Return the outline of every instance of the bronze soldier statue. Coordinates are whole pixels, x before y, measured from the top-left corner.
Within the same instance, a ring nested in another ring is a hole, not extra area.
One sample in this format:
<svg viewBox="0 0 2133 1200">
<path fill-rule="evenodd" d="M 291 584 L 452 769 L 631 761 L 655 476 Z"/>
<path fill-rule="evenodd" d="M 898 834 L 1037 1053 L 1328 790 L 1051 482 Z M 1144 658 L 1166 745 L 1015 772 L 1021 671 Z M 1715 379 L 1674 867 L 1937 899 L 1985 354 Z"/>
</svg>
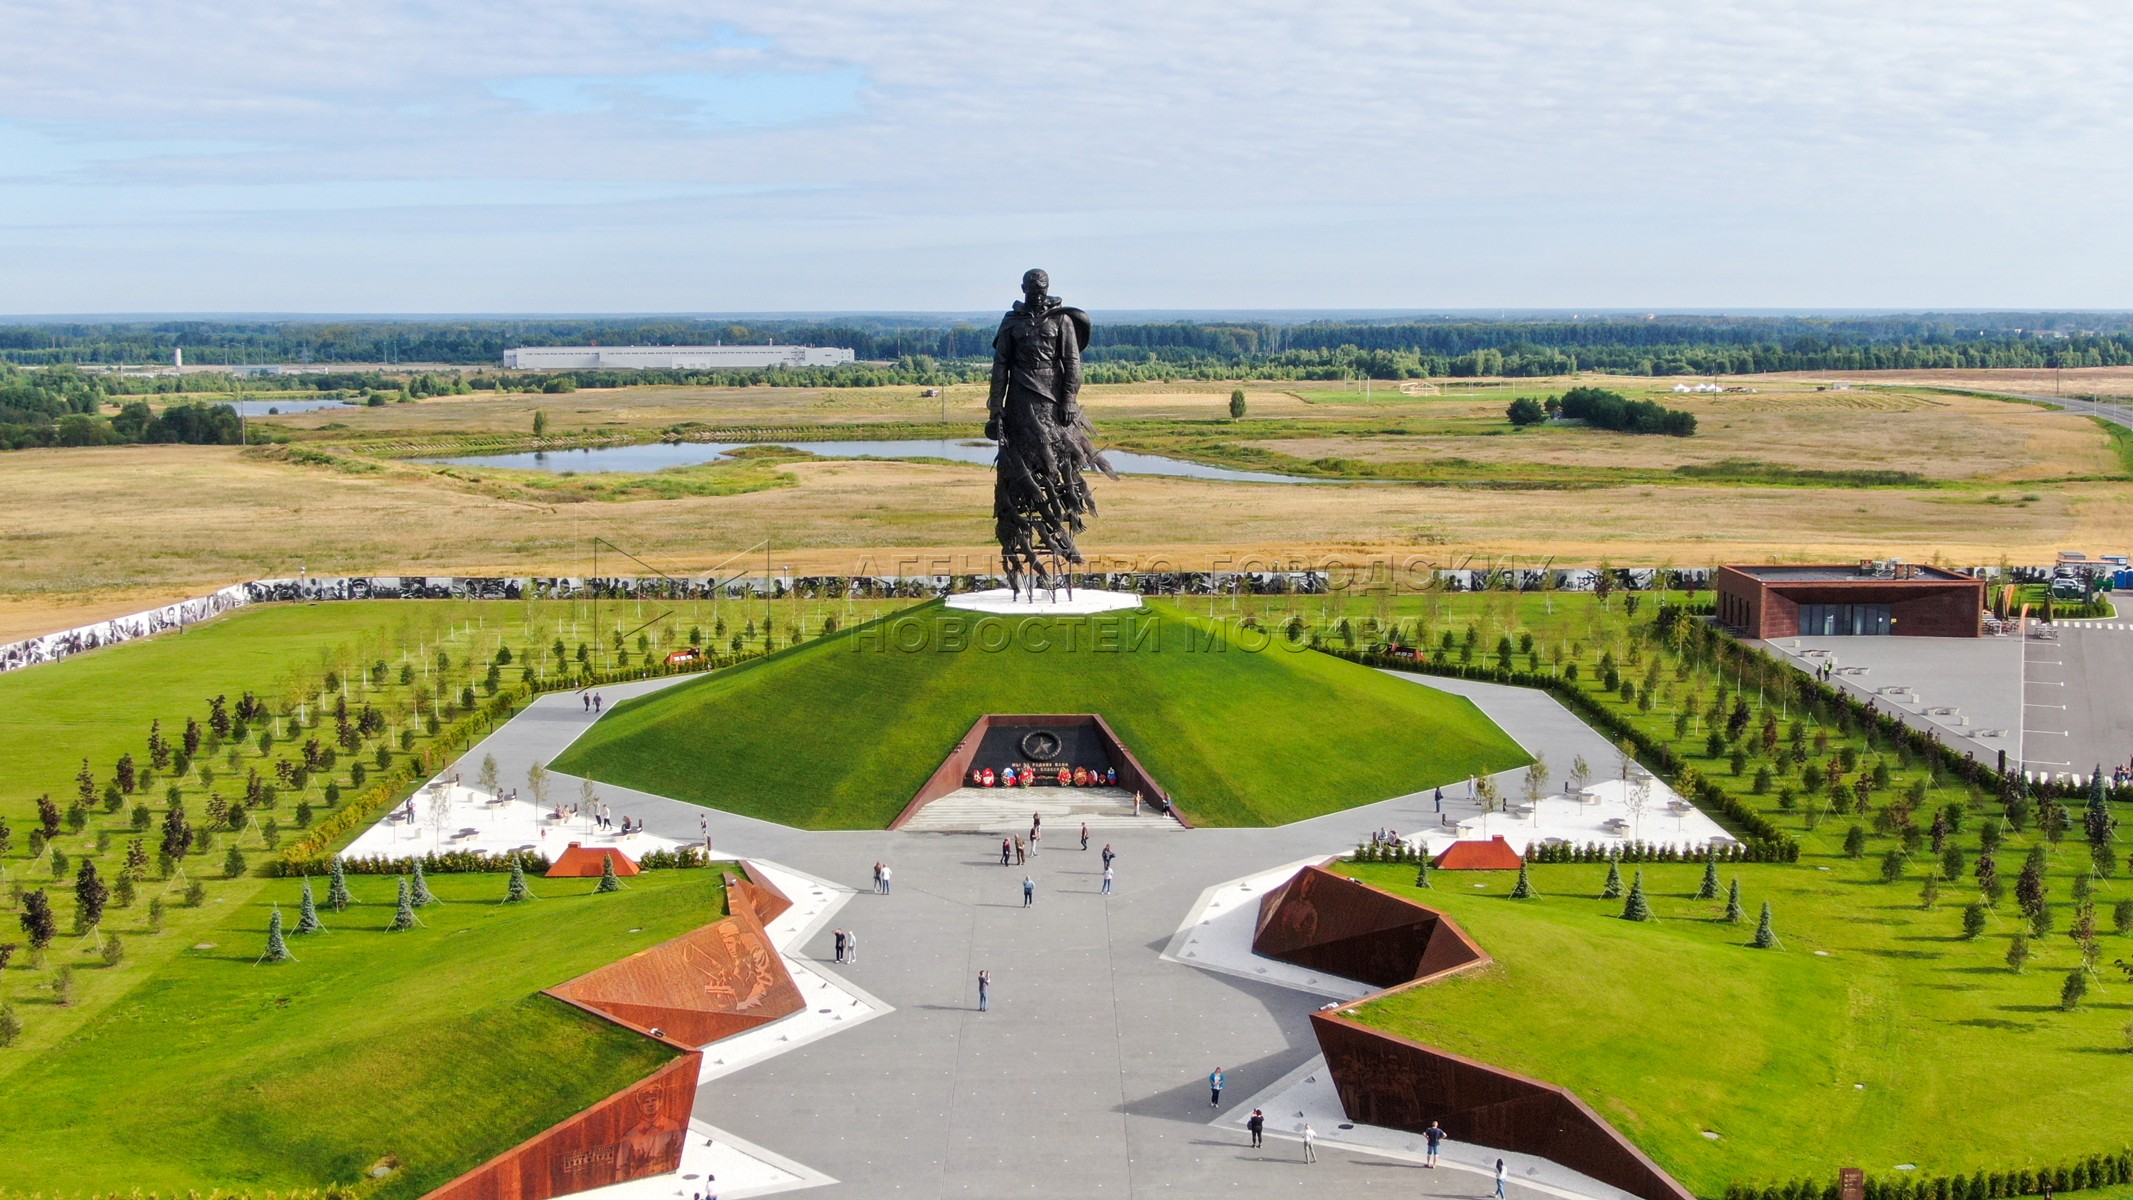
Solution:
<svg viewBox="0 0 2133 1200">
<path fill-rule="evenodd" d="M 1045 271 L 1032 269 L 1022 277 L 1023 298 L 1004 316 L 995 338 L 986 437 L 997 443 L 995 507 L 996 533 L 1012 591 L 1019 596 L 1025 576 L 1033 599 L 1038 586 L 1058 587 L 1060 561 L 1077 565 L 1083 560 L 1073 538 L 1097 507 L 1081 472 L 1092 466 L 1115 480 L 1116 473 L 1092 444 L 1093 429 L 1080 410 L 1081 357 L 1092 332 L 1088 315 L 1048 294 L 1049 280 Z"/>
</svg>

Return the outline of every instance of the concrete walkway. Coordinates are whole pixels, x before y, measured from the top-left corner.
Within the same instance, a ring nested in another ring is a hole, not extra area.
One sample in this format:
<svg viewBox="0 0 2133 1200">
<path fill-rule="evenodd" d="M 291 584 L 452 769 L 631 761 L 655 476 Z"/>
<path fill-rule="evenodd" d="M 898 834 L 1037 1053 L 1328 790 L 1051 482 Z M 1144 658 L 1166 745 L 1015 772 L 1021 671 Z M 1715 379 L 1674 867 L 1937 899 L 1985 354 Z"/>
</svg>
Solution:
<svg viewBox="0 0 2133 1200">
<path fill-rule="evenodd" d="M 860 934 L 866 951 L 859 965 L 833 966 L 829 932 L 819 929 L 788 952 L 895 1011 L 740 1070 L 700 1092 L 697 1119 L 835 1180 L 819 1194 L 849 1197 L 1487 1195 L 1489 1182 L 1465 1171 L 1426 1170 L 1394 1153 L 1323 1145 L 1318 1164 L 1304 1165 L 1297 1145 L 1273 1138 L 1259 1151 L 1231 1123 L 1237 1103 L 1211 1107 L 1205 1077 L 1220 1066 L 1235 1098 L 1275 1091 L 1319 1057 L 1307 1018 L 1325 996 L 1165 959 L 1164 951 L 1210 889 L 1254 872 L 1343 852 L 1381 827 L 1417 830 L 1438 821 L 1430 791 L 1272 829 L 1106 829 L 1085 853 L 1067 836 L 1024 866 L 1000 866 L 996 835 L 900 831 L 803 831 L 602 784 L 614 814 L 642 819 L 654 835 L 694 841 L 706 816 L 718 851 L 770 861 L 856 891 L 836 921 Z M 1565 770 L 1573 755 L 1613 764 L 1609 745 L 1546 695 L 1476 683 L 1431 680 L 1471 697 L 1523 745 Z M 593 721 L 574 695 L 545 697 L 470 751 L 456 768 L 471 778 L 485 755 L 496 755 L 504 787 L 524 787 L 527 766 L 552 760 Z M 1511 1192 L 1525 1200 L 1573 1194 L 1616 1200 L 1613 1189 L 1521 1184 L 1515 1172 Z M 892 896 L 871 892 L 871 865 L 880 859 L 896 870 Z M 1101 895 L 1101 846 L 1117 851 L 1115 895 Z M 1461 781 L 1446 781 L 1447 810 L 1475 816 Z M 975 978 L 981 968 L 994 978 L 991 1012 L 976 1011 Z M 609 702 L 674 684 L 663 680 L 603 689 Z M 578 780 L 556 775 L 555 795 L 575 796 Z M 1035 881 L 1035 904 L 1023 906 L 1023 877 Z M 1520 771 L 1498 780 L 1514 796 Z"/>
</svg>

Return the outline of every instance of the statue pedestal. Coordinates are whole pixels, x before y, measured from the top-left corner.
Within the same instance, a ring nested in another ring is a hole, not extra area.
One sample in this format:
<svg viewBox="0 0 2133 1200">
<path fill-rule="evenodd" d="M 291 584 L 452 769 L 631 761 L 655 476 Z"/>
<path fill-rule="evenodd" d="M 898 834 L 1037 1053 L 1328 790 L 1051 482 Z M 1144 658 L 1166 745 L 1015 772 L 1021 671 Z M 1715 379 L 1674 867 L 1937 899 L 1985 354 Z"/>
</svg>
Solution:
<svg viewBox="0 0 2133 1200">
<path fill-rule="evenodd" d="M 1070 597 L 1065 587 L 1054 591 L 1038 588 L 1034 600 L 1026 594 L 1018 599 L 1008 588 L 994 589 L 948 596 L 945 601 L 946 608 L 996 615 L 1077 616 L 1142 608 L 1141 598 L 1137 594 L 1097 589 L 1075 588 Z"/>
</svg>

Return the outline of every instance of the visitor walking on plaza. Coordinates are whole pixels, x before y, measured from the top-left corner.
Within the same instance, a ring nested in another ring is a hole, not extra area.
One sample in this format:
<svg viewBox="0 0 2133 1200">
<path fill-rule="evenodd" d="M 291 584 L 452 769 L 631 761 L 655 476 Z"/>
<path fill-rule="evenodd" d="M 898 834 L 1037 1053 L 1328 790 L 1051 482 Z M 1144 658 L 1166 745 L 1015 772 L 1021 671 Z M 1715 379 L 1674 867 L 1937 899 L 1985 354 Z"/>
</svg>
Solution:
<svg viewBox="0 0 2133 1200">
<path fill-rule="evenodd" d="M 888 864 L 882 863 L 879 870 L 879 891 L 885 895 L 890 894 L 892 887 L 892 869 Z"/>
<path fill-rule="evenodd" d="M 843 964 L 846 960 L 847 946 L 847 934 L 842 928 L 834 930 L 834 944 L 835 954 L 834 961 L 839 964 Z"/>
<path fill-rule="evenodd" d="M 1108 895 L 1112 893 L 1114 882 L 1114 874 L 1112 866 L 1106 865 L 1103 870 L 1102 877 L 1101 894 Z"/>
<path fill-rule="evenodd" d="M 1315 1151 L 1316 1133 L 1312 1126 L 1307 1121 L 1302 1128 L 1302 1141 L 1306 1163 L 1314 1163 L 1318 1160 Z"/>
<path fill-rule="evenodd" d="M 1034 903 L 1035 883 L 1031 876 L 1026 875 L 1022 882 L 1023 900 L 1023 907 L 1031 907 Z"/>
<path fill-rule="evenodd" d="M 1443 788 L 1440 786 L 1435 789 L 1434 797 L 1435 811 L 1442 813 L 1443 809 Z"/>
<path fill-rule="evenodd" d="M 1264 1115 L 1262 1110 L 1254 1108 L 1246 1124 L 1250 1135 L 1252 1148 L 1261 1148 L 1263 1144 Z"/>
<path fill-rule="evenodd" d="M 591 698 L 589 694 L 581 694 L 581 698 L 583 702 L 583 710 L 590 713 L 591 707 Z"/>
<path fill-rule="evenodd" d="M 1015 860 L 1017 865 L 1023 865 L 1027 863 L 1028 851 L 1026 845 L 1020 837 L 1014 838 Z"/>
<path fill-rule="evenodd" d="M 602 710 L 603 700 L 601 694 L 595 693 L 592 698 L 593 709 L 596 714 Z"/>
<path fill-rule="evenodd" d="M 1436 1167 L 1439 1154 L 1440 1144 L 1446 1135 L 1440 1124 L 1433 1120 L 1425 1132 L 1426 1148 L 1425 1166 L 1431 1168 Z"/>
<path fill-rule="evenodd" d="M 1495 1200 L 1505 1200 L 1506 1194 L 1505 1188 L 1507 1175 L 1505 1160 L 1499 1157 L 1496 1161 L 1494 1170 L 1495 1186 L 1494 1194 Z"/>
<path fill-rule="evenodd" d="M 978 1011 L 985 1012 L 989 1010 L 989 997 L 991 982 L 989 970 L 981 969 L 978 973 L 977 979 L 978 999 Z"/>
<path fill-rule="evenodd" d="M 1085 822 L 1081 825 L 1080 832 L 1080 843 L 1081 849 L 1084 853 L 1089 847 L 1090 839 L 1089 828 Z"/>
<path fill-rule="evenodd" d="M 1137 817 L 1141 809 L 1143 795 L 1141 791 L 1137 790 L 1133 793 L 1132 808 L 1132 815 Z"/>
<path fill-rule="evenodd" d="M 1042 833 L 1037 827 L 1033 826 L 1030 837 L 1029 844 L 1029 853 L 1032 858 L 1037 855 L 1039 847 L 1039 839 Z"/>
<path fill-rule="evenodd" d="M 856 965 L 856 948 L 857 940 L 856 931 L 847 930 L 844 934 L 845 944 L 845 957 L 844 961 L 848 964 Z"/>
<path fill-rule="evenodd" d="M 1011 865 L 1013 850 L 1012 838 L 1003 837 L 1001 848 L 1001 865 Z"/>
<path fill-rule="evenodd" d="M 1218 1066 L 1208 1077 L 1211 1096 L 1211 1106 L 1219 1107 L 1221 1100 L 1221 1095 L 1226 1082 L 1226 1077 L 1221 1067 Z"/>
<path fill-rule="evenodd" d="M 1107 869 L 1111 866 L 1117 857 L 1111 845 L 1107 843 L 1103 848 L 1101 853 L 1103 862 Z"/>
</svg>

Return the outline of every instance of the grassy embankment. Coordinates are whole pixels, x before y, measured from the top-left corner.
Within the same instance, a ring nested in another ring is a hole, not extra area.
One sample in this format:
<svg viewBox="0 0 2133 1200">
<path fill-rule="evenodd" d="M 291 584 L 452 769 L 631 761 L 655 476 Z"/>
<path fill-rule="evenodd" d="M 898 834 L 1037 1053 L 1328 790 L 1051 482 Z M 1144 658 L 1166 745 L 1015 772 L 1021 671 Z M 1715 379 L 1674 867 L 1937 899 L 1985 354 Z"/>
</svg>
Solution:
<svg viewBox="0 0 2133 1200">
<path fill-rule="evenodd" d="M 1720 920 L 1724 903 L 1691 900 L 1702 873 L 1696 865 L 1643 866 L 1656 923 L 1621 921 L 1623 901 L 1598 899 L 1607 868 L 1581 864 L 1532 868 L 1540 900 L 1509 901 L 1513 876 L 1434 874 L 1434 889 L 1415 890 L 1413 868 L 1362 864 L 1342 869 L 1451 913 L 1498 961 L 1493 968 L 1401 994 L 1363 1009 L 1366 1022 L 1571 1088 L 1699 1195 L 1717 1195 L 1729 1182 L 1772 1183 L 1858 1164 L 1882 1176 L 1909 1162 L 1923 1175 L 2045 1165 L 2122 1146 L 2126 1133 L 2114 1115 L 2133 1102 L 2133 1077 L 2121 1068 L 2133 990 L 2107 965 L 2091 999 L 2073 1013 L 2058 1010 L 2058 989 L 2075 956 L 2066 937 L 2038 939 L 2035 963 L 2018 975 L 2005 964 L 2009 937 L 2024 923 L 2007 903 L 1979 939 L 1961 936 L 1958 895 L 1929 912 L 1919 908 L 1918 884 L 1882 885 L 1872 865 L 1818 853 L 1793 866 L 1746 865 L 1721 872 L 1741 881 L 1748 919 L 1736 927 Z M 1772 902 L 1781 951 L 1748 949 L 1761 902 Z M 2062 894 L 2068 861 L 2087 855 L 2075 846 L 2054 856 Z M 2126 939 L 2107 934 L 2108 954 L 2124 953 Z M 2002 1136 L 2019 1113 L 2020 1135 Z"/>
<path fill-rule="evenodd" d="M 880 828 L 895 816 L 976 718 L 986 713 L 1096 712 L 1102 715 L 1198 825 L 1272 825 L 1331 812 L 1524 762 L 1524 754 L 1466 701 L 1298 649 L 1246 650 L 1232 631 L 1209 643 L 1203 624 L 1164 604 L 1120 619 L 989 621 L 992 629 L 1024 631 L 1008 649 L 987 653 L 974 617 L 934 606 L 623 705 L 552 765 L 567 772 L 807 828 Z M 1091 634 L 1108 627 L 1117 645 L 1091 647 Z"/>
<path fill-rule="evenodd" d="M 111 647 L 0 676 L 0 702 L 11 736 L 0 740 L 0 815 L 10 834 L 0 864 L 8 890 L 0 896 L 0 942 L 19 946 L 0 978 L 0 1004 L 14 1004 L 25 1029 L 16 1047 L 0 1050 L 0 1090 L 25 1056 L 56 1044 L 189 944 L 229 906 L 247 903 L 266 883 L 252 871 L 303 830 L 297 806 L 309 805 L 314 823 L 333 813 L 329 786 L 348 803 L 378 778 L 381 747 L 395 767 L 412 754 L 442 755 L 457 749 L 436 746 L 429 720 L 448 726 L 488 698 L 487 672 L 501 646 L 513 647 L 513 661 L 496 672 L 503 683 L 521 682 L 530 650 L 545 672 L 555 671 L 554 641 L 564 640 L 566 663 L 593 637 L 590 605 L 582 602 L 359 601 L 257 606 L 176 634 Z M 788 602 L 603 603 L 600 622 L 609 631 L 634 628 L 672 607 L 674 615 L 624 645 L 630 662 L 640 663 L 697 634 L 726 653 L 761 649 L 767 623 L 781 645 L 794 635 L 819 636 L 827 618 L 856 621 L 884 602 Z M 100 932 L 124 943 L 123 964 L 104 969 L 96 939 L 75 937 L 75 882 L 86 861 L 112 886 L 135 838 L 154 862 L 173 787 L 195 833 L 209 836 L 177 864 L 184 874 L 164 880 L 152 864 L 129 907 L 112 898 Z M 39 962 L 20 927 L 17 889 L 45 891 L 57 916 L 58 935 Z M 214 735 L 207 698 L 224 695 L 231 710 L 246 691 L 258 694 L 270 712 L 240 739 Z M 66 817 L 51 844 L 32 855 L 38 796 L 48 795 L 63 815 L 76 804 L 84 759 L 96 794 L 83 808 L 78 831 Z M 210 828 L 210 800 L 241 801 L 253 772 L 278 793 L 236 827 Z M 338 747 L 332 706 L 344 693 L 353 717 L 372 705 L 385 721 L 380 733 L 360 736 L 355 753 Z M 301 762 L 303 743 L 314 739 L 337 752 L 332 768 L 310 771 L 300 788 L 278 783 L 277 762 Z M 137 789 L 108 811 L 104 795 L 124 754 L 134 759 Z M 201 725 L 200 752 L 181 774 L 175 757 L 189 717 Z M 174 750 L 170 768 L 155 772 L 146 741 L 153 721 Z M 74 966 L 70 1004 L 54 1004 L 57 972 Z M 226 856 L 233 844 L 247 857 L 251 872 L 227 879 Z M 206 889 L 201 907 L 188 906 L 187 891 L 195 881 Z M 161 930 L 151 930 L 150 905 L 161 902 Z M 146 829 L 135 830 L 136 808 L 146 808 Z"/>
<path fill-rule="evenodd" d="M 618 895 L 594 896 L 595 880 L 533 880 L 538 902 L 507 906 L 502 875 L 436 876 L 429 885 L 443 903 L 418 910 L 420 929 L 389 933 L 397 888 L 392 878 L 353 877 L 354 905 L 344 913 L 321 912 L 327 933 L 288 939 L 297 962 L 259 964 L 272 903 L 293 929 L 300 884 L 282 879 L 216 907 L 210 924 L 182 935 L 189 946 L 147 974 L 136 964 L 109 970 L 133 978 L 122 999 L 65 1041 L 14 1064 L 3 1085 L 11 1118 L 0 1124 L 0 1188 L 112 1190 L 306 1186 L 356 1182 L 388 1158 L 398 1165 L 367 1198 L 413 1198 L 655 1070 L 672 1051 L 537 992 L 679 934 L 723 913 L 723 891 L 715 871 L 666 871 L 637 876 Z"/>
<path fill-rule="evenodd" d="M 1495 668 L 1506 636 L 1514 669 L 1575 678 L 1568 686 L 1627 722 L 1802 844 L 1800 863 L 1726 868 L 1741 879 L 1748 920 L 1740 927 L 1719 922 L 1722 903 L 1692 901 L 1700 866 L 1643 866 L 1658 924 L 1622 922 L 1622 901 L 1599 901 L 1605 865 L 1536 866 L 1533 878 L 1544 900 L 1509 902 L 1512 877 L 1439 875 L 1423 900 L 1452 912 L 1500 962 L 1494 970 L 1408 993 L 1371 1009 L 1368 1017 L 1402 1033 L 1571 1087 L 1700 1194 L 1860 1165 L 1882 1175 L 1907 1162 L 1924 1174 L 2049 1164 L 2119 1148 L 2125 1136 L 2109 1115 L 2133 1101 L 2133 1077 L 2109 1065 L 2125 1050 L 2133 997 L 2113 960 L 2133 957 L 2133 920 L 2119 921 L 2123 865 L 2095 879 L 2078 799 L 2055 835 L 2041 802 L 2017 810 L 1950 777 L 1802 689 L 1797 672 L 1734 658 L 1693 626 L 1658 635 L 1647 595 L 1633 618 L 1623 598 L 1486 594 L 1374 602 L 1364 597 L 1299 611 L 1338 645 L 1341 619 L 1367 645 L 1388 621 L 1405 621 L 1403 641 L 1438 648 L 1451 632 L 1447 663 Z M 2073 937 L 2090 886 L 2100 954 L 2087 1001 L 2061 1012 L 2061 985 L 2084 961 Z M 1975 868 L 1990 842 L 2003 894 L 1974 939 L 1965 933 L 1965 907 L 1988 901 Z M 2032 852 L 2042 854 L 2042 926 L 2019 909 L 2014 883 Z M 1761 901 L 1772 901 L 1782 952 L 1746 949 Z M 1413 868 L 1362 866 L 1360 875 L 1412 895 Z M 2019 974 L 2007 962 L 2018 932 L 2031 955 Z M 1748 713 L 1738 738 L 1725 734 L 1737 701 Z M 2026 1113 L 2020 1137 L 2001 1137 L 2009 1113 Z M 1941 852 L 1932 845 L 1936 814 L 1950 820 Z M 1608 661 L 1633 695 L 1601 682 Z"/>
</svg>

